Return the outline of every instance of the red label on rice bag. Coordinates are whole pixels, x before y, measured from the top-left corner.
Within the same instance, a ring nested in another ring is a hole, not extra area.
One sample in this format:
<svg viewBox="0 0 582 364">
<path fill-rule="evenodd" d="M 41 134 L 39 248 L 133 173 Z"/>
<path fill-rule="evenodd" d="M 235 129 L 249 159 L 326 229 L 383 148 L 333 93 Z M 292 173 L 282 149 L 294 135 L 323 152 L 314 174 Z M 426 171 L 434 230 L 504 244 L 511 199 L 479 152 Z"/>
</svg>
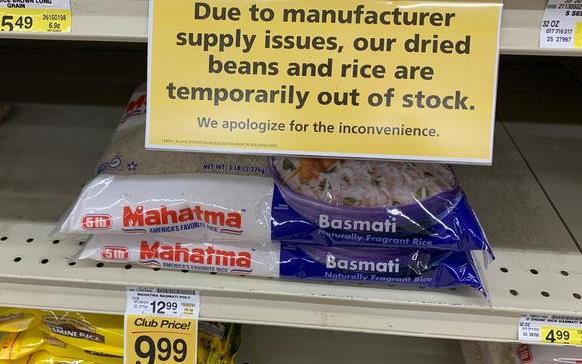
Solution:
<svg viewBox="0 0 582 364">
<path fill-rule="evenodd" d="M 111 221 L 111 216 L 106 214 L 94 214 L 90 215 L 84 215 L 82 219 L 82 223 L 81 225 L 84 230 L 106 230 L 111 229 L 112 224 Z"/>
<path fill-rule="evenodd" d="M 129 250 L 127 247 L 119 246 L 105 246 L 101 249 L 100 254 L 102 259 L 110 261 L 128 261 L 130 256 L 129 255 Z"/>
</svg>

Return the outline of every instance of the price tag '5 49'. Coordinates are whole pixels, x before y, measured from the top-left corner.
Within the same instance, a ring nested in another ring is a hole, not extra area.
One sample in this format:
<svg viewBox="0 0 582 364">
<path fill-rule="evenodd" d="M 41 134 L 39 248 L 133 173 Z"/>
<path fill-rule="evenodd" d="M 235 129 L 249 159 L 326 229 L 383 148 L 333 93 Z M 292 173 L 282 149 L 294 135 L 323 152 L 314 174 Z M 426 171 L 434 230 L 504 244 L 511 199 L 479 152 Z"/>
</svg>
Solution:
<svg viewBox="0 0 582 364">
<path fill-rule="evenodd" d="M 13 0 L 4 0 L 0 2 L 0 32 L 70 32 L 72 23 L 72 14 L 70 4 L 70 0 L 47 0 L 46 2 Z"/>
</svg>

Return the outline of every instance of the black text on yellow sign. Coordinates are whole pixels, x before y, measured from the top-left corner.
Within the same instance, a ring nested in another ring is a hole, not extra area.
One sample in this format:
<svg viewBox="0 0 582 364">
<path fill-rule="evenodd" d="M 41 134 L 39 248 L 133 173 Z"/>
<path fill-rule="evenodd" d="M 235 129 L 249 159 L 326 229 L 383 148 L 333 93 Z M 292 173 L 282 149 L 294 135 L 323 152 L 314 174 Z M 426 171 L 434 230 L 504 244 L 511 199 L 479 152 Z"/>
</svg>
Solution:
<svg viewBox="0 0 582 364">
<path fill-rule="evenodd" d="M 197 320 L 186 318 L 158 317 L 154 316 L 127 314 L 125 320 L 125 353 L 124 360 L 125 364 L 152 364 L 156 363 L 171 364 L 177 363 L 192 364 L 196 363 L 197 347 Z"/>
<path fill-rule="evenodd" d="M 150 23 L 149 91 L 147 148 L 269 154 L 291 154 L 338 157 L 387 158 L 489 164 L 492 159 L 492 150 L 501 4 L 496 0 L 483 1 L 461 0 L 457 1 L 261 0 L 152 0 Z"/>
</svg>

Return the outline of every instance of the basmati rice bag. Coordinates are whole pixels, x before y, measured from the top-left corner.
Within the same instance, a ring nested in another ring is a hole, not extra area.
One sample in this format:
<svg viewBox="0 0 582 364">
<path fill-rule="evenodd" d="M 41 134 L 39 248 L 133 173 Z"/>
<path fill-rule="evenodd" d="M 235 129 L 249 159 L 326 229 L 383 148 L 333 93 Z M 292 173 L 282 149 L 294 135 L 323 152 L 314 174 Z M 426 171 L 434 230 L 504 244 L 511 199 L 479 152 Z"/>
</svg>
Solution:
<svg viewBox="0 0 582 364">
<path fill-rule="evenodd" d="M 459 250 L 490 250 L 486 238 L 451 169 L 446 165 L 374 161 L 278 157 L 149 151 L 144 150 L 146 93 L 139 88 L 132 98 L 110 145 L 97 169 L 97 176 L 85 186 L 78 199 L 60 223 L 57 231 L 61 233 L 120 234 L 173 234 L 201 241 L 263 241 L 278 240 L 315 244 L 431 248 Z"/>
<path fill-rule="evenodd" d="M 191 239 L 145 235 L 102 235 L 94 235 L 83 247 L 76 259 L 112 263 L 135 264 L 156 268 L 220 273 L 289 279 L 361 282 L 439 288 L 459 286 L 469 286 L 484 292 L 483 284 L 470 252 L 407 248 L 325 246 L 280 242 L 243 243 L 234 241 L 203 243 Z"/>
</svg>

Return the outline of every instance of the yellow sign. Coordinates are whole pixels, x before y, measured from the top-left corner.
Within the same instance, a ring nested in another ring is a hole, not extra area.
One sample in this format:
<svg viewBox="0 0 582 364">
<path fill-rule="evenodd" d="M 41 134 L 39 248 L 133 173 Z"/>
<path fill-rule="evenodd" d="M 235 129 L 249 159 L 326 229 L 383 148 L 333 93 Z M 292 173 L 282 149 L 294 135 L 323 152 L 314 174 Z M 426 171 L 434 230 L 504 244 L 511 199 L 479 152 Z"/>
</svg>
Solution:
<svg viewBox="0 0 582 364">
<path fill-rule="evenodd" d="M 3 0 L 0 4 L 0 32 L 71 32 L 72 14 L 69 0 Z"/>
<path fill-rule="evenodd" d="M 492 150 L 501 4 L 497 2 L 453 1 L 387 1 L 321 0 L 317 1 L 277 0 L 252 1 L 238 0 L 153 0 L 150 4 L 148 127 L 145 146 L 155 149 L 267 154 L 290 154 L 337 157 L 387 158 L 490 164 L 492 159 Z"/>
<path fill-rule="evenodd" d="M 548 343 L 559 344 L 582 345 L 582 329 L 578 328 L 569 327 L 551 326 L 541 326 L 540 333 L 542 341 Z"/>
<path fill-rule="evenodd" d="M 190 318 L 164 317 L 131 314 L 127 314 L 125 320 L 125 350 L 124 363 L 129 364 L 172 364 L 176 363 L 195 364 L 197 352 L 197 320 Z"/>
</svg>

